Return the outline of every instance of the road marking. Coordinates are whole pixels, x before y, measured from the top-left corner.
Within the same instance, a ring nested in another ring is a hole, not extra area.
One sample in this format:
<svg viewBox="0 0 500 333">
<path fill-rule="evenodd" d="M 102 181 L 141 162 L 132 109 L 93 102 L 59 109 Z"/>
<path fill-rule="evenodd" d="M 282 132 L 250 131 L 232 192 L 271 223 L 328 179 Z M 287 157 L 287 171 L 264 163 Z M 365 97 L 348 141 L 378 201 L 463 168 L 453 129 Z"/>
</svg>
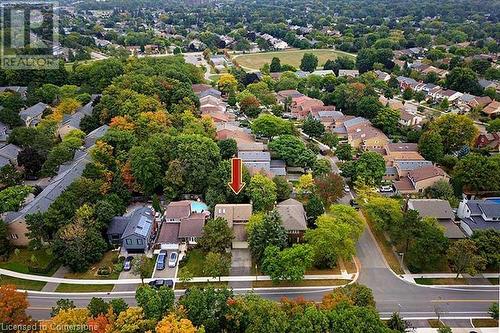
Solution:
<svg viewBox="0 0 500 333">
<path fill-rule="evenodd" d="M 431 300 L 432 303 L 448 303 L 471 302 L 484 303 L 488 303 L 497 302 L 497 300 L 464 300 L 455 299 L 451 300 Z"/>
</svg>

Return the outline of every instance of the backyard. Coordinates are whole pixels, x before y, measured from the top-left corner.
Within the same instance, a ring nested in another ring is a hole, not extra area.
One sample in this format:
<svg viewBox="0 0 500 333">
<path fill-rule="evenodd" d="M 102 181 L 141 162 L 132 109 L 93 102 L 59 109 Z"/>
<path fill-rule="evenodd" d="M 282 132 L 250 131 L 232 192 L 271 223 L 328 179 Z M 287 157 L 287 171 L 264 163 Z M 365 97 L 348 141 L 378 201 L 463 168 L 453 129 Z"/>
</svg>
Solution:
<svg viewBox="0 0 500 333">
<path fill-rule="evenodd" d="M 282 64 L 289 64 L 298 68 L 304 53 L 314 53 L 318 58 L 318 66 L 321 68 L 328 59 L 333 60 L 340 56 L 355 57 L 355 55 L 345 52 L 328 49 L 313 49 L 309 50 L 292 50 L 271 52 L 237 55 L 232 58 L 241 66 L 253 70 L 259 70 L 264 64 L 268 63 L 270 64 L 273 57 L 278 57 Z"/>
<path fill-rule="evenodd" d="M 49 276 L 53 275 L 60 265 L 60 264 L 56 262 L 50 250 L 31 250 L 24 248 L 18 248 L 11 253 L 7 261 L 0 262 L 0 268 L 27 274 L 35 274 Z"/>
</svg>

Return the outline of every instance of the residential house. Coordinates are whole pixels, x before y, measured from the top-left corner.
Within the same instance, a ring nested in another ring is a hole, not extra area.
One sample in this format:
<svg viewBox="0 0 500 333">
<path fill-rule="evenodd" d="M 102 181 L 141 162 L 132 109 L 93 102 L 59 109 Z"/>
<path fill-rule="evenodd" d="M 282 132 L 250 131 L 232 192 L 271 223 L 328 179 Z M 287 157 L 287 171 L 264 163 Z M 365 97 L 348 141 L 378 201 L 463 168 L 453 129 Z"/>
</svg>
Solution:
<svg viewBox="0 0 500 333">
<path fill-rule="evenodd" d="M 448 181 L 449 177 L 442 169 L 436 166 L 431 165 L 418 168 L 408 171 L 406 177 L 403 177 L 399 180 L 394 183 L 394 188 L 395 186 L 397 192 L 401 194 L 409 194 L 423 192 L 424 189 L 431 186 L 435 183 L 440 180 Z"/>
<path fill-rule="evenodd" d="M 492 133 L 481 133 L 476 140 L 476 147 L 482 149 L 486 149 L 491 152 L 494 153 L 500 153 L 500 132 L 496 132 Z"/>
<path fill-rule="evenodd" d="M 463 94 L 459 92 L 449 89 L 441 89 L 433 93 L 432 97 L 439 101 L 446 99 L 450 102 L 454 102 L 456 99 L 460 98 Z"/>
<path fill-rule="evenodd" d="M 106 125 L 102 125 L 96 129 L 89 133 L 88 133 L 84 139 L 84 147 L 87 149 L 91 147 L 106 133 L 110 126 Z"/>
<path fill-rule="evenodd" d="M 480 86 L 484 89 L 492 88 L 496 91 L 498 92 L 500 85 L 498 82 L 499 81 L 494 81 L 483 79 L 479 79 L 478 82 Z"/>
<path fill-rule="evenodd" d="M 20 94 L 23 100 L 25 100 L 27 99 L 27 95 L 28 87 L 24 86 L 4 86 L 0 87 L 0 93 L 7 92 L 11 92 Z"/>
<path fill-rule="evenodd" d="M 214 218 L 224 218 L 228 223 L 228 224 L 233 230 L 235 238 L 233 239 L 232 248 L 248 248 L 246 226 L 252 214 L 252 204 L 217 204 L 214 209 Z"/>
<path fill-rule="evenodd" d="M 351 146 L 355 149 L 360 148 L 364 150 L 377 150 L 382 149 L 389 142 L 389 138 L 380 130 L 370 125 L 370 126 L 357 127 L 355 131 L 348 133 L 348 141 Z"/>
<path fill-rule="evenodd" d="M 209 88 L 209 89 L 202 91 L 196 95 L 200 98 L 202 98 L 206 96 L 212 96 L 220 99 L 222 94 L 220 91 L 213 88 Z"/>
<path fill-rule="evenodd" d="M 463 112 L 468 112 L 472 109 L 477 108 L 484 108 L 484 107 L 492 102 L 491 98 L 487 96 L 484 96 L 480 97 L 469 94 L 466 93 L 459 97 L 459 98 L 455 100 L 454 104 Z"/>
<path fill-rule="evenodd" d="M 342 119 L 340 119 L 339 123 L 335 125 L 335 127 L 331 130 L 341 138 L 347 138 L 348 134 L 349 133 L 354 131 L 358 128 L 366 126 L 372 126 L 369 120 L 362 117 L 346 116 Z"/>
<path fill-rule="evenodd" d="M 290 110 L 292 118 L 301 119 L 305 119 L 310 112 L 313 107 L 321 107 L 325 104 L 320 100 L 308 97 L 309 96 L 301 96 L 303 97 L 292 98 L 292 101 L 290 105 Z"/>
<path fill-rule="evenodd" d="M 204 43 L 197 39 L 193 39 L 188 45 L 188 51 L 193 52 L 202 51 L 208 47 Z"/>
<path fill-rule="evenodd" d="M 422 158 L 421 160 L 418 155 L 414 155 L 414 159 L 408 160 L 400 160 L 398 159 L 394 160 L 393 164 L 395 167 L 397 171 L 398 175 L 399 178 L 403 178 L 407 176 L 409 172 L 420 168 L 425 167 L 431 166 L 434 164 L 430 161 L 425 160 Z"/>
<path fill-rule="evenodd" d="M 483 108 L 482 112 L 489 116 L 490 118 L 494 118 L 500 115 L 500 102 L 496 101 L 493 101 L 485 107 Z"/>
<path fill-rule="evenodd" d="M 331 127 L 336 125 L 340 121 L 344 119 L 345 117 L 343 113 L 335 110 L 335 106 L 313 106 L 310 111 L 310 115 L 315 119 L 320 121 L 326 128 Z"/>
<path fill-rule="evenodd" d="M 500 231 L 500 198 L 497 197 L 493 198 L 486 198 L 482 200 L 469 200 L 465 197 L 459 204 L 457 215 L 461 220 L 461 226 L 462 228 L 468 236 L 472 236 L 475 231 L 481 230 L 492 229 Z"/>
<path fill-rule="evenodd" d="M 7 141 L 8 137 L 7 133 L 8 129 L 8 126 L 1 122 L 0 123 L 0 143 L 5 142 Z M 2 109 L 1 105 L 0 107 L 0 111 Z"/>
<path fill-rule="evenodd" d="M 461 239 L 466 237 L 464 233 L 460 228 L 459 225 L 454 222 L 455 216 L 449 203 L 447 200 L 435 199 L 409 199 L 407 203 L 407 210 L 416 210 L 422 218 L 427 217 L 436 218 L 438 222 L 444 229 L 445 236 L 449 239 Z"/>
<path fill-rule="evenodd" d="M 37 125 L 42 119 L 43 114 L 45 110 L 49 107 L 47 104 L 40 102 L 19 112 L 19 115 L 21 119 L 25 124 L 26 127 L 33 127 Z"/>
<path fill-rule="evenodd" d="M 282 104 L 286 104 L 288 100 L 290 103 L 293 98 L 303 97 L 304 95 L 296 90 L 284 90 L 277 92 L 277 93 L 276 97 L 278 102 Z"/>
<path fill-rule="evenodd" d="M 158 226 L 155 220 L 155 213 L 151 208 L 147 207 L 137 208 L 130 216 L 122 216 L 113 218 L 107 231 L 108 240 L 112 243 L 116 243 L 118 241 L 128 253 L 144 253 L 151 249 Z"/>
<path fill-rule="evenodd" d="M 335 76 L 333 70 L 315 70 L 309 75 L 315 75 L 320 76 L 322 77 L 327 75 L 331 75 Z"/>
<path fill-rule="evenodd" d="M 389 81 L 391 77 L 390 74 L 387 73 L 379 70 L 376 70 L 374 71 L 377 76 L 378 80 L 383 80 L 381 81 L 387 82 Z"/>
<path fill-rule="evenodd" d="M 412 113 L 407 111 L 403 109 L 399 109 L 400 115 L 399 124 L 403 126 L 410 127 L 415 127 L 421 124 L 423 120 L 423 117 L 415 113 Z"/>
<path fill-rule="evenodd" d="M 193 202 L 188 200 L 181 200 L 183 201 L 170 202 L 167 206 L 164 215 L 164 220 L 156 242 L 162 249 L 177 249 L 179 243 L 185 243 L 189 245 L 195 245 L 202 234 L 203 228 L 206 220 L 210 214 L 207 209 L 198 209 L 193 206 Z"/>
<path fill-rule="evenodd" d="M 305 210 L 302 203 L 294 199 L 288 199 L 277 204 L 276 209 L 279 214 L 281 218 L 281 222 L 283 226 L 286 230 L 288 234 L 289 240 L 292 243 L 297 243 L 302 241 L 304 233 L 307 229 L 307 219 Z"/>
<path fill-rule="evenodd" d="M 212 89 L 214 88 L 210 85 L 206 84 L 193 84 L 192 87 L 192 89 L 195 95 L 199 96 L 202 92 Z"/>
<path fill-rule="evenodd" d="M 19 147 L 13 144 L 6 144 L 4 145 L 0 145 L 0 168 L 1 168 L 6 165 L 10 164 L 14 166 L 17 166 L 17 157 L 19 153 L 22 149 Z"/>
<path fill-rule="evenodd" d="M 408 88 L 414 90 L 420 84 L 416 80 L 411 78 L 400 76 L 398 76 L 397 79 L 398 82 L 401 90 L 404 90 Z"/>
<path fill-rule="evenodd" d="M 338 76 L 339 77 L 355 78 L 359 76 L 359 71 L 357 70 L 343 69 L 339 69 L 339 73 Z"/>
<path fill-rule="evenodd" d="M 86 116 L 91 116 L 93 111 L 93 102 L 91 101 L 77 110 L 76 112 L 70 115 L 65 115 L 58 129 L 58 135 L 62 138 L 68 134 L 71 130 L 80 129 L 80 124 L 82 119 Z"/>
</svg>

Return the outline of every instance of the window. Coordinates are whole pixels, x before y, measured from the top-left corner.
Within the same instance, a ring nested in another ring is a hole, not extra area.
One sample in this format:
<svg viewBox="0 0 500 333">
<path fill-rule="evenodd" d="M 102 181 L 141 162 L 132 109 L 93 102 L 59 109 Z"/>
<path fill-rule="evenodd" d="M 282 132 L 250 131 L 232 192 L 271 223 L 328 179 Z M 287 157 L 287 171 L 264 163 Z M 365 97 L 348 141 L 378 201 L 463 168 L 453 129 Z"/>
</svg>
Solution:
<svg viewBox="0 0 500 333">
<path fill-rule="evenodd" d="M 11 239 L 18 239 L 18 235 L 16 234 L 11 234 Z"/>
<path fill-rule="evenodd" d="M 132 240 L 130 239 L 126 239 L 126 244 L 128 245 L 132 245 Z"/>
<path fill-rule="evenodd" d="M 143 245 L 143 239 L 138 239 L 136 240 L 137 244 L 138 245 Z"/>
</svg>

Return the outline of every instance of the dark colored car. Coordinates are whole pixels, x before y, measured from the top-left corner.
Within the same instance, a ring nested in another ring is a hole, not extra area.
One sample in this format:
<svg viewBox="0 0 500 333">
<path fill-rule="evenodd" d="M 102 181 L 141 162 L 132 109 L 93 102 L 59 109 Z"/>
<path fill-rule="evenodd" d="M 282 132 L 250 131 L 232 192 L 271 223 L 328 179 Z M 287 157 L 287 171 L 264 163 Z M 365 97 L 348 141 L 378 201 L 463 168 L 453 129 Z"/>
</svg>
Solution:
<svg viewBox="0 0 500 333">
<path fill-rule="evenodd" d="M 156 269 L 159 270 L 163 270 L 165 267 L 166 258 L 167 254 L 165 251 L 161 251 L 158 256 L 156 265 Z"/>
<path fill-rule="evenodd" d="M 359 206 L 356 200 L 355 199 L 351 199 L 350 201 L 350 205 L 357 210 L 359 209 Z"/>
<path fill-rule="evenodd" d="M 173 288 L 173 280 L 169 279 L 163 280 L 165 279 L 159 279 L 151 281 L 148 283 L 150 287 L 157 288 L 161 288 L 159 287 L 165 286 L 169 288 Z"/>
<path fill-rule="evenodd" d="M 124 271 L 129 271 L 131 270 L 133 257 L 132 256 L 128 256 L 125 260 L 124 262 L 124 266 L 123 267 Z"/>
</svg>

